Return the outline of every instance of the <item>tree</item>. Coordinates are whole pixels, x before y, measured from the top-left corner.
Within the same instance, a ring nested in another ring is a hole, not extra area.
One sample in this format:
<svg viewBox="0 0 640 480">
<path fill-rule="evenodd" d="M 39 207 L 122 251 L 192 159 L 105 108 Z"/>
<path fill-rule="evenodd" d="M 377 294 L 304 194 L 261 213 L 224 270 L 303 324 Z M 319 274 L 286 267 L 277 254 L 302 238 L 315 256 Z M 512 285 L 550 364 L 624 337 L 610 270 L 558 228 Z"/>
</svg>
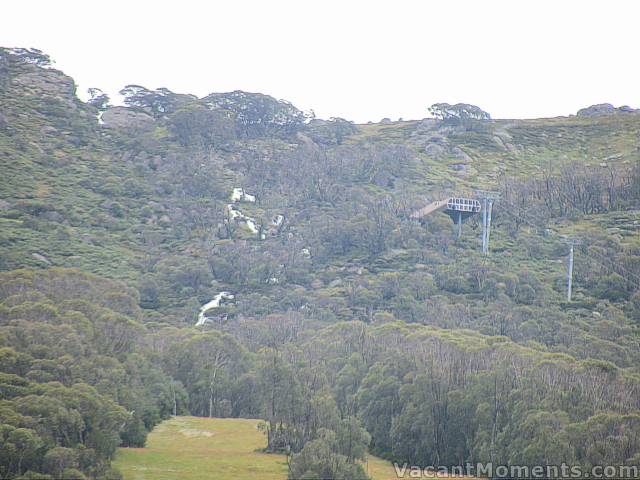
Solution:
<svg viewBox="0 0 640 480">
<path fill-rule="evenodd" d="M 616 273 L 610 273 L 612 274 L 602 276 L 598 281 L 596 289 L 596 292 L 599 297 L 615 301 L 625 300 L 629 298 L 628 285 L 624 278 Z"/>
<path fill-rule="evenodd" d="M 109 96 L 100 89 L 98 88 L 90 88 L 86 91 L 90 94 L 90 98 L 86 103 L 95 107 L 99 110 L 102 111 L 106 110 L 109 104 L 110 100 Z"/>
<path fill-rule="evenodd" d="M 354 463 L 359 460 L 364 460 L 366 457 L 367 450 L 371 437 L 367 431 L 363 428 L 357 418 L 350 416 L 341 421 L 337 428 L 336 437 L 336 448 L 337 452 L 345 456 L 349 463 Z"/>
<path fill-rule="evenodd" d="M 400 403 L 398 399 L 400 384 L 393 374 L 380 363 L 372 367 L 362 383 L 357 395 L 359 416 L 367 430 L 372 435 L 372 451 L 382 455 L 387 455 L 392 451 L 391 430 L 393 423 L 393 419 L 399 411 Z"/>
<path fill-rule="evenodd" d="M 179 106 L 195 99 L 194 95 L 187 95 L 177 94 L 166 88 L 159 88 L 155 90 L 151 90 L 139 85 L 127 85 L 119 92 L 124 98 L 124 102 L 127 106 L 139 108 L 149 113 L 156 118 L 161 118 L 176 111 Z"/>
<path fill-rule="evenodd" d="M 167 351 L 167 360 L 168 366 L 174 378 L 186 386 L 189 395 L 190 411 L 195 414 L 211 417 L 225 417 L 231 414 L 232 385 L 235 379 L 242 375 L 246 369 L 244 348 L 230 335 L 214 331 L 210 332 L 176 337 L 174 345 Z"/>
<path fill-rule="evenodd" d="M 460 125 L 470 130 L 477 122 L 491 119 L 490 115 L 478 107 L 474 105 L 460 103 L 453 105 L 446 103 L 435 103 L 428 110 L 435 118 L 439 119 L 445 123 L 456 126 Z"/>
<path fill-rule="evenodd" d="M 289 479 L 293 480 L 306 479 L 341 480 L 367 480 L 368 478 L 361 464 L 351 462 L 343 455 L 338 452 L 338 444 L 335 433 L 329 430 L 322 430 L 318 439 L 308 442 L 300 453 L 293 455 L 289 463 Z"/>
<path fill-rule="evenodd" d="M 34 48 L 13 48 L 9 49 L 4 49 L 0 50 L 0 52 L 3 50 L 8 51 L 12 55 L 17 58 L 21 61 L 25 63 L 36 65 L 40 67 L 46 67 L 51 65 L 51 60 L 49 56 L 38 49 Z"/>
<path fill-rule="evenodd" d="M 235 120 L 239 136 L 252 138 L 270 135 L 286 135 L 294 133 L 301 129 L 307 119 L 307 115 L 285 100 L 277 100 L 271 96 L 258 93 L 251 93 L 238 90 L 233 92 L 223 93 L 212 93 L 201 101 L 210 108 L 230 111 Z"/>
<path fill-rule="evenodd" d="M 345 139 L 358 131 L 358 129 L 353 122 L 337 117 L 332 117 L 328 120 L 313 120 L 309 123 L 308 134 L 317 143 L 329 145 L 341 145 Z"/>
<path fill-rule="evenodd" d="M 169 128 L 176 137 L 180 144 L 186 147 L 210 150 L 235 138 L 235 130 L 234 119 L 228 112 L 217 110 L 212 110 L 198 103 L 193 103 L 180 108 L 169 117 Z"/>
<path fill-rule="evenodd" d="M 33 457 L 44 444 L 42 440 L 34 430 L 25 428 L 16 428 L 10 425 L 0 424 L 0 474 L 6 475 L 19 474 L 24 473 L 26 464 L 25 459 L 33 461 Z"/>
<path fill-rule="evenodd" d="M 268 450 L 273 451 L 285 451 L 292 448 L 296 449 L 295 426 L 291 420 L 301 415 L 302 393 L 300 384 L 290 365 L 282 358 L 282 354 L 275 348 L 264 348 L 259 352 L 258 367 L 258 377 L 260 385 L 262 416 L 265 420 L 264 426 L 267 436 Z"/>
<path fill-rule="evenodd" d="M 61 447 L 54 447 L 48 451 L 44 456 L 44 468 L 47 473 L 51 473 L 54 478 L 63 478 L 63 472 L 68 469 L 77 469 L 79 457 L 77 452 L 73 449 Z"/>
</svg>

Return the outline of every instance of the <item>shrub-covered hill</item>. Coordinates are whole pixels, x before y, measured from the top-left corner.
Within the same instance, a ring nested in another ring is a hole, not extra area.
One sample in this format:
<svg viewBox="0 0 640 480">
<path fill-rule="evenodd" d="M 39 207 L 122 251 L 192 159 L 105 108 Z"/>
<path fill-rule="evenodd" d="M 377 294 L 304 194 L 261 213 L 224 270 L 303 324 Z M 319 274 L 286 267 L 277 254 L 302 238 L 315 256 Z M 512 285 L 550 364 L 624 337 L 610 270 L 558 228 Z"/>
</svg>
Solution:
<svg viewBox="0 0 640 480">
<path fill-rule="evenodd" d="M 65 266 L 125 281 L 140 291 L 140 304 L 147 316 L 176 324 L 195 324 L 199 308 L 223 290 L 236 296 L 218 317 L 261 315 L 295 309 L 327 322 L 355 318 L 371 321 L 377 315 L 419 322 L 426 304 L 436 302 L 444 309 L 467 308 L 469 313 L 453 320 L 438 314 L 440 322 L 506 334 L 517 325 L 534 319 L 529 314 L 498 329 L 480 318 L 506 310 L 552 309 L 562 316 L 590 317 L 574 323 L 593 322 L 592 314 L 612 304 L 632 318 L 638 313 L 629 301 L 634 285 L 621 285 L 617 276 L 585 255 L 592 249 L 639 275 L 636 214 L 639 116 L 635 113 L 522 121 L 482 121 L 460 126 L 434 120 L 358 126 L 339 119 L 306 122 L 296 107 L 256 93 L 213 94 L 203 99 L 135 86 L 125 89 L 129 106 L 106 108 L 78 101 L 72 80 L 32 53 L 2 50 L 0 155 L 3 173 L 0 183 L 1 268 Z M 408 220 L 408 213 L 430 200 L 479 188 L 502 190 L 504 200 L 496 203 L 491 257 L 480 256 L 478 218 L 472 219 L 459 242 L 449 218 L 437 215 L 422 226 Z M 579 232 L 586 238 L 576 261 L 576 308 L 562 305 L 565 247 L 556 236 L 541 236 L 547 227 L 559 233 Z"/>
<path fill-rule="evenodd" d="M 16 476 L 30 469 L 57 475 L 43 457 L 53 448 L 67 448 L 64 465 L 90 476 L 105 475 L 114 445 L 143 443 L 145 431 L 174 410 L 198 415 L 264 417 L 271 450 L 293 449 L 304 468 L 304 446 L 336 456 L 350 469 L 361 453 L 343 451 L 341 439 L 348 432 L 386 458 L 420 461 L 500 458 L 504 462 L 550 460 L 547 446 L 569 441 L 562 455 L 581 463 L 595 462 L 604 444 L 583 445 L 577 432 L 593 429 L 606 436 L 636 435 L 636 405 L 621 400 L 624 395 L 637 396 L 640 263 L 640 136 L 640 114 L 618 110 L 606 115 L 530 120 L 479 120 L 441 119 L 357 125 L 342 119 L 314 120 L 291 104 L 262 94 L 243 92 L 215 93 L 203 98 L 129 85 L 123 90 L 126 106 L 108 106 L 98 92 L 86 103 L 77 99 L 73 80 L 51 66 L 46 55 L 32 50 L 0 49 L 0 270 L 4 270 L 0 342 L 5 349 L 7 390 L 1 390 L 7 436 L 15 429 L 33 430 L 29 462 L 18 465 L 15 450 L 3 453 L 2 474 Z M 21 397 L 47 397 L 49 389 L 80 395 L 76 388 L 106 404 L 121 422 L 95 428 L 111 436 L 104 449 L 87 435 L 91 419 L 84 419 L 71 436 L 39 429 L 50 413 L 23 409 Z M 427 202 L 486 188 L 502 193 L 494 208 L 490 255 L 480 254 L 480 218 L 469 219 L 459 240 L 451 219 L 440 213 L 416 223 L 409 215 Z M 562 236 L 576 237 L 573 301 L 567 303 L 565 288 L 567 246 Z M 410 417 L 420 417 L 419 431 L 441 430 L 434 443 L 412 452 Z M 464 440 L 456 437 L 445 403 L 471 416 Z M 269 394 L 291 390 L 296 411 L 268 403 Z M 101 380 L 102 371 L 117 371 L 126 395 Z M 613 448 L 610 460 L 630 461 L 638 452 L 632 440 L 624 454 Z M 472 396 L 485 397 L 498 380 L 504 382 L 491 405 Z M 447 377 L 426 368 L 433 363 L 449 365 Z M 561 433 L 553 442 L 542 433 L 550 425 Z M 83 367 L 86 357 L 100 356 L 99 367 Z M 616 392 L 616 400 L 604 398 L 596 384 Z M 444 360 L 436 350 L 443 344 L 455 346 Z M 83 449 L 92 449 L 94 457 L 82 464 Z M 316 353 L 318 343 L 332 351 Z M 516 439 L 518 428 L 531 433 Z M 318 366 L 317 379 L 308 362 Z"/>
</svg>

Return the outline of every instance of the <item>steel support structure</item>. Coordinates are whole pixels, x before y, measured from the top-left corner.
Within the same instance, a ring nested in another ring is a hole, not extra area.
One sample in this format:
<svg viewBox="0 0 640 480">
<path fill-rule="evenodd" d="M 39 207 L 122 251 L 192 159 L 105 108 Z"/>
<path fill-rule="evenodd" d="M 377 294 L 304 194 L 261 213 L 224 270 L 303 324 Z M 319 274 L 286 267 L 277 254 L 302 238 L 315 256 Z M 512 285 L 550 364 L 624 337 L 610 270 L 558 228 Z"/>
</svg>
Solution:
<svg viewBox="0 0 640 480">
<path fill-rule="evenodd" d="M 489 245 L 493 205 L 496 200 L 500 198 L 500 192 L 492 191 L 484 191 L 476 191 L 476 195 L 483 200 L 482 217 L 482 252 L 486 255 L 489 251 Z"/>
<path fill-rule="evenodd" d="M 567 302 L 571 302 L 572 296 L 572 281 L 574 262 L 574 246 L 582 244 L 579 239 L 568 237 L 563 237 L 562 241 L 569 245 L 569 251 L 567 265 Z"/>
</svg>

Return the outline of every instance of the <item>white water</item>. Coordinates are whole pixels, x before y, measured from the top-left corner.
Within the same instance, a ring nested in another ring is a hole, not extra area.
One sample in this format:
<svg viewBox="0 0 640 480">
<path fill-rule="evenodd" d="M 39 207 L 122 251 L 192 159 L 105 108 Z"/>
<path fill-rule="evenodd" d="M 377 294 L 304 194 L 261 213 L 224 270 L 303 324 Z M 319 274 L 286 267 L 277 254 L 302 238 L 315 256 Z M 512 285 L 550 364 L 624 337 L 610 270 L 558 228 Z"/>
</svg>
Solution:
<svg viewBox="0 0 640 480">
<path fill-rule="evenodd" d="M 229 292 L 224 291 L 217 294 L 212 300 L 201 307 L 198 317 L 198 322 L 197 320 L 196 326 L 200 326 L 205 324 L 208 319 L 205 314 L 208 311 L 215 308 L 219 308 L 221 303 L 222 299 L 234 299 L 234 295 Z"/>
<path fill-rule="evenodd" d="M 240 217 L 244 217 L 241 213 L 240 211 L 236 210 L 235 206 L 233 204 L 229 204 L 228 203 L 227 208 L 229 212 L 230 219 L 233 220 L 236 218 Z"/>
<path fill-rule="evenodd" d="M 230 219 L 233 220 L 238 219 L 244 221 L 247 226 L 252 233 L 258 234 L 259 230 L 259 226 L 253 218 L 245 215 L 240 211 L 232 204 L 228 204 L 227 208 L 229 212 Z M 266 235 L 264 233 L 261 235 L 261 239 L 265 239 Z"/>
<path fill-rule="evenodd" d="M 249 194 L 245 192 L 243 188 L 239 187 L 235 187 L 233 190 L 231 198 L 233 202 L 245 201 L 246 202 L 255 202 L 256 199 L 254 195 Z"/>
<path fill-rule="evenodd" d="M 229 217 L 230 221 L 239 220 L 243 221 L 252 233 L 257 234 L 260 232 L 260 227 L 254 219 L 243 214 L 235 205 L 236 202 L 255 202 L 256 197 L 245 192 L 243 188 L 234 187 L 231 197 L 232 203 L 227 204 L 227 209 L 229 213 Z M 202 306 L 199 312 L 198 319 L 196 326 L 202 326 L 209 320 L 205 315 L 207 311 L 220 307 L 220 304 L 223 299 L 234 299 L 234 295 L 224 291 L 219 293 L 209 302 Z M 273 227 L 278 227 L 284 222 L 284 215 L 275 215 L 271 222 Z M 279 283 L 278 278 L 273 277 L 266 281 L 272 284 Z M 260 233 L 261 240 L 266 239 L 266 233 Z M 302 249 L 305 250 L 308 255 L 308 249 Z"/>
<path fill-rule="evenodd" d="M 245 222 L 247 226 L 252 233 L 257 234 L 260 230 L 259 226 L 254 219 L 245 215 L 232 203 L 227 205 L 231 221 L 232 220 L 239 219 Z M 246 193 L 242 187 L 235 187 L 232 192 L 231 199 L 234 203 L 239 202 L 247 202 L 254 203 L 256 200 L 256 196 Z M 263 233 L 261 239 L 267 238 Z"/>
<path fill-rule="evenodd" d="M 276 227 L 279 227 L 282 223 L 284 220 L 284 216 L 279 214 L 275 216 L 274 216 L 272 220 L 272 225 Z"/>
<path fill-rule="evenodd" d="M 250 218 L 246 217 L 245 220 L 247 225 L 252 232 L 253 233 L 257 234 L 259 230 L 258 229 L 254 220 Z"/>
</svg>

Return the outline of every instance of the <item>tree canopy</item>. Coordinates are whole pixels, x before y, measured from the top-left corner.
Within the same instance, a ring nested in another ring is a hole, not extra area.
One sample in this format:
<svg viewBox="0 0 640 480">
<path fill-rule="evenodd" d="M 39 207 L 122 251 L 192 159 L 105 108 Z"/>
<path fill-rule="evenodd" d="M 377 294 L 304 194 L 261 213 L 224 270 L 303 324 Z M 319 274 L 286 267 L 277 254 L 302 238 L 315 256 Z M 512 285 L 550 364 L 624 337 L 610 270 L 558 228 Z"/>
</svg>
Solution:
<svg viewBox="0 0 640 480">
<path fill-rule="evenodd" d="M 454 125 L 461 125 L 467 127 L 471 125 L 475 121 L 489 120 L 491 118 L 489 113 L 474 105 L 461 103 L 453 105 L 446 103 L 437 103 L 430 106 L 428 110 L 434 117 L 443 121 L 444 123 Z"/>
</svg>

